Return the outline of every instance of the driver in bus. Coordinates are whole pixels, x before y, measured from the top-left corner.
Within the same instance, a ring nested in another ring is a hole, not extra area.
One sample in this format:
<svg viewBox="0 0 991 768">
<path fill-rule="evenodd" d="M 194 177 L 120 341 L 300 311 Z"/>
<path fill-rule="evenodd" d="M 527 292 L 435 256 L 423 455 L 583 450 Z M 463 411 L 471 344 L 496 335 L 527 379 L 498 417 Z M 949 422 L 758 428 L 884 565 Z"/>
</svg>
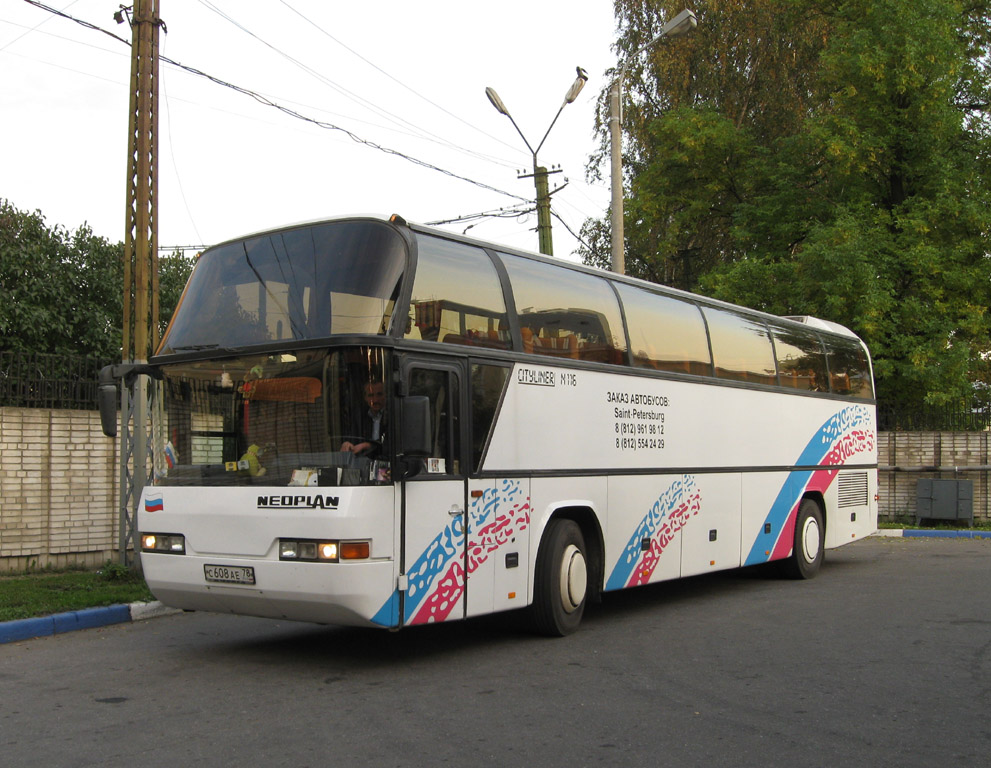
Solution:
<svg viewBox="0 0 991 768">
<path fill-rule="evenodd" d="M 373 381 L 365 382 L 363 389 L 363 397 L 368 409 L 362 411 L 360 417 L 360 434 L 366 438 L 356 443 L 344 441 L 341 446 L 342 451 L 373 458 L 381 452 L 385 437 L 387 423 L 385 411 L 386 398 L 384 381 Z"/>
</svg>

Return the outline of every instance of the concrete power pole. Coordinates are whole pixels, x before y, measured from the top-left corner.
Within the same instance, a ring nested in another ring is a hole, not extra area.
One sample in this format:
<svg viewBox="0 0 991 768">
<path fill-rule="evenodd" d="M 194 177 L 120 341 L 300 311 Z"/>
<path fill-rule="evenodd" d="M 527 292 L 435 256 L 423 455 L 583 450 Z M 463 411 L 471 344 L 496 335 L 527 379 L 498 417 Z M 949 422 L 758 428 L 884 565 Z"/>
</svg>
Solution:
<svg viewBox="0 0 991 768">
<path fill-rule="evenodd" d="M 124 246 L 123 327 L 123 363 L 145 363 L 158 343 L 157 180 L 158 87 L 160 7 L 159 0 L 134 0 L 132 15 L 128 18 L 132 32 L 131 87 L 128 136 L 127 203 Z M 121 382 L 121 432 L 119 545 L 121 562 L 128 564 L 128 547 L 134 549 L 133 566 L 140 568 L 140 543 L 136 539 L 137 506 L 148 477 L 148 376 L 138 375 Z"/>
</svg>

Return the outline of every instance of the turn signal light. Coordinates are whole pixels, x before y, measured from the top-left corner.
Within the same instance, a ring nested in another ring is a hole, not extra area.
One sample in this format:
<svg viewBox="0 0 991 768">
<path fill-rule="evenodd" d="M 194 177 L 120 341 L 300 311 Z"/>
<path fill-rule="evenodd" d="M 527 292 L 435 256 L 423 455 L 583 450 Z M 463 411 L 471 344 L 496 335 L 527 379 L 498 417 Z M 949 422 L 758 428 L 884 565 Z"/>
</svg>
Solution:
<svg viewBox="0 0 991 768">
<path fill-rule="evenodd" d="M 370 556 L 370 542 L 366 541 L 352 541 L 348 542 L 341 542 L 340 549 L 340 557 L 344 560 L 351 560 L 368 559 Z"/>
</svg>

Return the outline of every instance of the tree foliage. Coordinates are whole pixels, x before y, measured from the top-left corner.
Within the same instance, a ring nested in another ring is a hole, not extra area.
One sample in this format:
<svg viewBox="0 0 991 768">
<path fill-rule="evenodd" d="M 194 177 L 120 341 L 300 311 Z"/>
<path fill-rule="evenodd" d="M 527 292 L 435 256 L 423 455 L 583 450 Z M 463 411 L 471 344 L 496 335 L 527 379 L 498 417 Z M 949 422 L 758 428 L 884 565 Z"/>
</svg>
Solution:
<svg viewBox="0 0 991 768">
<path fill-rule="evenodd" d="M 109 360 L 119 359 L 121 355 L 123 304 L 123 247 L 98 236 L 85 224 L 71 232 L 60 226 L 48 227 L 41 212 L 29 213 L 17 210 L 9 201 L 0 199 L 0 351 L 77 355 Z M 180 252 L 159 260 L 161 314 L 166 320 L 177 303 L 193 265 Z"/>
<path fill-rule="evenodd" d="M 901 407 L 950 401 L 972 394 L 991 346 L 991 263 L 988 246 L 991 218 L 988 67 L 991 14 L 987 0 L 913 0 L 912 4 L 894 0 L 701 0 L 694 5 L 700 25 L 691 37 L 658 44 L 629 69 L 624 117 L 628 272 L 779 314 L 814 314 L 852 327 L 872 348 L 880 398 L 888 405 Z M 681 3 L 617 0 L 621 55 L 638 49 Z M 608 238 L 605 221 L 585 225 L 595 248 Z M 602 257 L 589 251 L 585 261 L 602 264 Z"/>
</svg>

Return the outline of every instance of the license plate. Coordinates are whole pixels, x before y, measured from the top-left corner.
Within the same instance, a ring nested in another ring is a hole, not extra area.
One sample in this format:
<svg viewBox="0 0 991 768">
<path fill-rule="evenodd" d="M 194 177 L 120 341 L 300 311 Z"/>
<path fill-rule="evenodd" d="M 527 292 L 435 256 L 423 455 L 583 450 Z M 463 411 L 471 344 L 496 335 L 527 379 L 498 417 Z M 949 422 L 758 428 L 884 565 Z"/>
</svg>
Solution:
<svg viewBox="0 0 991 768">
<path fill-rule="evenodd" d="M 255 585 L 255 579 L 254 568 L 245 566 L 228 566 L 204 564 L 204 574 L 207 581 L 214 582 L 244 584 Z"/>
</svg>

